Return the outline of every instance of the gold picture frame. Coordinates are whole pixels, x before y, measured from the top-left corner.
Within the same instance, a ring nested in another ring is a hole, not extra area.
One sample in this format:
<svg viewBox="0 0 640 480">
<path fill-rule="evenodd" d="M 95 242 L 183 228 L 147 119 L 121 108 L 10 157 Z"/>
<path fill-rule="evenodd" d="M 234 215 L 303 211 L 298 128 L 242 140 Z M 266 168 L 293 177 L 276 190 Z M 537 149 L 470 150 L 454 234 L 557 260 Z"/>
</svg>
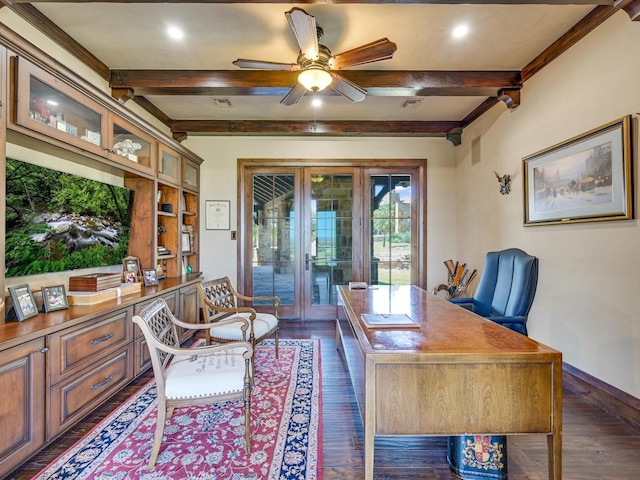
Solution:
<svg viewBox="0 0 640 480">
<path fill-rule="evenodd" d="M 631 163 L 631 116 L 629 115 L 527 157 L 523 158 L 524 225 L 528 226 L 613 220 L 627 220 L 633 218 Z"/>
</svg>

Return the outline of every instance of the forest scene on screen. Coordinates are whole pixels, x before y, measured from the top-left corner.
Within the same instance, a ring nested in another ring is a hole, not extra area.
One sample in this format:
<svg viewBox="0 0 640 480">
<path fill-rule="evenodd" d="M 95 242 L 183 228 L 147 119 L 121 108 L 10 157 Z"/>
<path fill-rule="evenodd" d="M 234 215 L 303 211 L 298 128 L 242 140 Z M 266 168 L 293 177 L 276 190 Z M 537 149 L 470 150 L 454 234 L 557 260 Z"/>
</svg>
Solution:
<svg viewBox="0 0 640 480">
<path fill-rule="evenodd" d="M 6 162 L 6 228 L 5 251 L 5 277 L 12 277 L 120 264 L 128 254 L 128 249 L 134 191 L 120 187 L 8 158 Z"/>
</svg>

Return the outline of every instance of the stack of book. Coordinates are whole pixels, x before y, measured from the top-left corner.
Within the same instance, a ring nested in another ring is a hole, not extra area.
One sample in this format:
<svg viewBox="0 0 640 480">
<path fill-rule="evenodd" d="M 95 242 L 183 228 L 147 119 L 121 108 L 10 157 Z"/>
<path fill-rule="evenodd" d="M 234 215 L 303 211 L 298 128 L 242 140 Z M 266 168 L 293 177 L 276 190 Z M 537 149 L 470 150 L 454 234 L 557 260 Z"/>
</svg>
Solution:
<svg viewBox="0 0 640 480">
<path fill-rule="evenodd" d="M 159 246 L 161 245 L 157 246 L 157 255 L 160 256 L 166 255 L 170 255 L 171 253 L 168 249 L 163 246 Z"/>
</svg>

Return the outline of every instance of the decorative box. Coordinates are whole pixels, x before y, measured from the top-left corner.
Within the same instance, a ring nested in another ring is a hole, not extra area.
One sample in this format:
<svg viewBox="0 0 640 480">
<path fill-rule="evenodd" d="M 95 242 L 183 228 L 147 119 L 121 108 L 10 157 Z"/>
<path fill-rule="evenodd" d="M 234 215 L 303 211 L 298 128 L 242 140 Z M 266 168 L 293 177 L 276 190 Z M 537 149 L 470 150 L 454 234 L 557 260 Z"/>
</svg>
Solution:
<svg viewBox="0 0 640 480">
<path fill-rule="evenodd" d="M 69 291 L 85 291 L 95 292 L 105 290 L 110 288 L 119 287 L 121 283 L 121 275 L 118 273 L 95 273 L 97 274 L 92 274 L 69 277 Z"/>
</svg>

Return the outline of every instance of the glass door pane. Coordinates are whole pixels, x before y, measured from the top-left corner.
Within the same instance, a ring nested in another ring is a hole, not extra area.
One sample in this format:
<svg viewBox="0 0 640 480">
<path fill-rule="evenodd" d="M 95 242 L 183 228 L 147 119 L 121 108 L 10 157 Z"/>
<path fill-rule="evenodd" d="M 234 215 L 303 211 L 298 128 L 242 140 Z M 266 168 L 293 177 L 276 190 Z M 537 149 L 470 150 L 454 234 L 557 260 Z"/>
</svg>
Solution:
<svg viewBox="0 0 640 480">
<path fill-rule="evenodd" d="M 253 179 L 253 205 L 252 258 L 253 296 L 276 295 L 280 298 L 282 307 L 294 305 L 295 269 L 295 236 L 296 220 L 294 194 L 294 174 L 254 174 Z"/>
<path fill-rule="evenodd" d="M 310 174 L 310 200 L 308 204 L 311 226 L 310 239 L 311 243 L 308 249 L 307 271 L 310 267 L 311 306 L 337 305 L 336 285 L 347 285 L 353 278 L 353 226 L 354 222 L 353 193 L 354 183 L 352 174 Z"/>
<path fill-rule="evenodd" d="M 376 284 L 403 285 L 412 284 L 412 246 L 414 241 L 412 231 L 412 208 L 411 175 L 370 175 L 370 182 L 371 188 L 370 197 L 371 213 L 370 217 L 371 245 L 370 284 Z"/>
</svg>

